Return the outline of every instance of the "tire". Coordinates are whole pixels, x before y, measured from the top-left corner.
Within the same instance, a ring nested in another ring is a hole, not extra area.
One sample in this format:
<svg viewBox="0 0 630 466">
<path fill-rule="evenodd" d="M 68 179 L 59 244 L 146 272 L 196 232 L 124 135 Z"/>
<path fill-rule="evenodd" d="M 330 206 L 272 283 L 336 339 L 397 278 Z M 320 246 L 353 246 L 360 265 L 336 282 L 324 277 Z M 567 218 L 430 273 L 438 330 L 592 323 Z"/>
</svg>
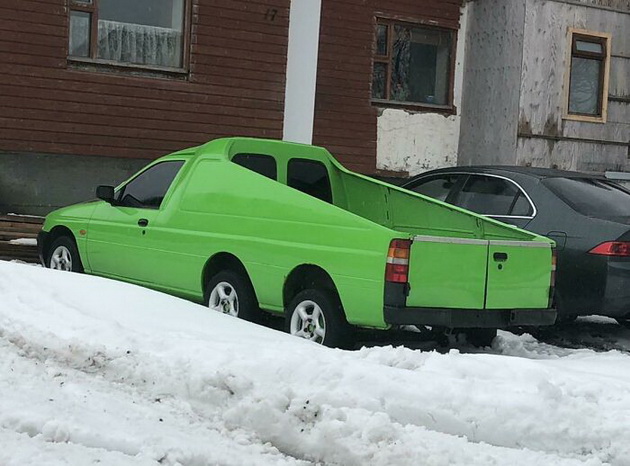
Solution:
<svg viewBox="0 0 630 466">
<path fill-rule="evenodd" d="M 497 329 L 489 328 L 478 328 L 476 329 L 469 329 L 465 331 L 466 337 L 466 341 L 470 344 L 474 346 L 479 348 L 492 346 L 493 341 L 497 335 Z"/>
<path fill-rule="evenodd" d="M 324 346 L 340 348 L 349 348 L 353 343 L 352 330 L 345 317 L 339 298 L 333 292 L 326 290 L 307 289 L 298 293 L 291 301 L 285 311 L 285 326 L 287 333 L 313 341 Z"/>
<path fill-rule="evenodd" d="M 46 258 L 46 266 L 51 269 L 82 273 L 84 270 L 80 256 L 75 242 L 73 238 L 66 236 L 61 236 L 53 241 Z"/>
<path fill-rule="evenodd" d="M 249 280 L 239 273 L 232 270 L 224 270 L 213 276 L 208 282 L 205 293 L 205 304 L 212 310 L 237 317 L 252 322 L 259 322 L 261 314 L 255 294 L 254 290 Z"/>
</svg>

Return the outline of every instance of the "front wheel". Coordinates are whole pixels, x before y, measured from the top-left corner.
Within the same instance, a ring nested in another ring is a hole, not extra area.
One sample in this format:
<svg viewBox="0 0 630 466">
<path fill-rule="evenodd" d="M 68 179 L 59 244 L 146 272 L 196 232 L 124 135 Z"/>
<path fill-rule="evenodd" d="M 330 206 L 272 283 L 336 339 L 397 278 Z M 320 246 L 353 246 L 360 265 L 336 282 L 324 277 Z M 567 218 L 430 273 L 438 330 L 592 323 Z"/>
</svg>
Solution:
<svg viewBox="0 0 630 466">
<path fill-rule="evenodd" d="M 212 310 L 253 322 L 258 322 L 261 311 L 260 312 L 254 290 L 250 282 L 240 274 L 231 270 L 225 270 L 218 273 L 211 278 L 206 288 L 206 296 L 205 301 L 207 306 Z"/>
<path fill-rule="evenodd" d="M 83 266 L 75 243 L 73 239 L 67 236 L 61 236 L 54 241 L 51 246 L 46 261 L 46 266 L 51 269 L 66 271 L 83 272 Z"/>
<path fill-rule="evenodd" d="M 352 342 L 351 329 L 345 318 L 341 304 L 337 296 L 333 292 L 308 289 L 300 292 L 293 298 L 286 310 L 286 329 L 288 333 L 330 347 L 348 348 Z"/>
</svg>

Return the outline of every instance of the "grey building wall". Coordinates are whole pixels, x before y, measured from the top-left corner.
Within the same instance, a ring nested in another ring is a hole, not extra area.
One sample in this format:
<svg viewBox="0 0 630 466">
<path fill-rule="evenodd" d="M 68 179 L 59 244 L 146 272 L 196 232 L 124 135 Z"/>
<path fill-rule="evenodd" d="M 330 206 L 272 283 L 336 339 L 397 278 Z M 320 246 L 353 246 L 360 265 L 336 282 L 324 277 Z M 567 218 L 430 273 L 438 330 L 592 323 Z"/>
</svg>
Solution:
<svg viewBox="0 0 630 466">
<path fill-rule="evenodd" d="M 630 0 L 474 0 L 469 3 L 469 20 L 464 79 L 459 164 L 497 163 L 542 166 L 596 172 L 630 170 Z M 569 40 L 568 31 L 570 27 L 612 34 L 612 52 L 609 88 L 608 118 L 606 123 L 581 122 L 564 119 L 565 80 L 569 64 Z"/>
<path fill-rule="evenodd" d="M 461 110 L 461 126 L 458 165 L 480 164 L 513 164 L 516 160 L 516 153 L 520 83 L 522 72 L 523 34 L 526 0 L 481 0 L 468 3 L 468 31 L 466 40 L 463 91 Z"/>
<path fill-rule="evenodd" d="M 563 0 L 527 0 L 523 52 L 523 71 L 521 81 L 517 164 L 551 167 L 591 172 L 620 171 L 630 171 L 629 149 L 630 141 L 630 2 L 626 1 L 624 8 L 612 8 L 613 3 L 607 0 L 582 2 Z M 565 85 L 570 63 L 569 27 L 611 34 L 612 53 L 608 95 L 608 115 L 606 123 L 576 121 L 563 118 L 566 91 Z"/>
<path fill-rule="evenodd" d="M 116 185 L 127 178 L 150 160 L 109 157 L 34 154 L 18 153 L 0 153 L 0 213 L 13 213 L 39 215 L 44 215 L 58 207 L 95 198 L 95 189 L 98 184 Z"/>
</svg>

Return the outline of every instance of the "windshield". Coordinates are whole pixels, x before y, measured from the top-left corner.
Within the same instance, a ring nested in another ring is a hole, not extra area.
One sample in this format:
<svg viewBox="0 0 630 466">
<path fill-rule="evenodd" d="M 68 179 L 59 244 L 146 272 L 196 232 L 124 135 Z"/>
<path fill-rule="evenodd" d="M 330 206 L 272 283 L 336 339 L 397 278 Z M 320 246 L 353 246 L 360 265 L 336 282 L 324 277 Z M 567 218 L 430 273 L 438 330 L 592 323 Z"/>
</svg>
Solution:
<svg viewBox="0 0 630 466">
<path fill-rule="evenodd" d="M 542 182 L 575 210 L 587 216 L 600 218 L 623 217 L 630 217 L 630 192 L 616 184 L 605 180 L 584 178 L 548 178 Z"/>
</svg>

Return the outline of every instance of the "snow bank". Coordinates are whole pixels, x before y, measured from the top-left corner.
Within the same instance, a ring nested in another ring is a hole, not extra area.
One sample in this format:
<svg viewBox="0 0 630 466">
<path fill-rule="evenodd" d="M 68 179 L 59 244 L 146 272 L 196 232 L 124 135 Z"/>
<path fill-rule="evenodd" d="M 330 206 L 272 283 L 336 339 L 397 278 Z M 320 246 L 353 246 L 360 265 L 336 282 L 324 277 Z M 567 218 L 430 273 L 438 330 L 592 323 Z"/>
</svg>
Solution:
<svg viewBox="0 0 630 466">
<path fill-rule="evenodd" d="M 138 287 L 104 279 L 0 262 L 0 429 L 0 465 L 83 464 L 99 459 L 103 464 L 238 465 L 286 464 L 389 465 L 630 465 L 630 356 L 619 352 L 597 353 L 586 350 L 566 350 L 542 344 L 530 337 L 501 332 L 493 354 L 430 353 L 401 348 L 367 348 L 354 352 L 333 350 L 210 311 L 201 306 Z"/>
</svg>

